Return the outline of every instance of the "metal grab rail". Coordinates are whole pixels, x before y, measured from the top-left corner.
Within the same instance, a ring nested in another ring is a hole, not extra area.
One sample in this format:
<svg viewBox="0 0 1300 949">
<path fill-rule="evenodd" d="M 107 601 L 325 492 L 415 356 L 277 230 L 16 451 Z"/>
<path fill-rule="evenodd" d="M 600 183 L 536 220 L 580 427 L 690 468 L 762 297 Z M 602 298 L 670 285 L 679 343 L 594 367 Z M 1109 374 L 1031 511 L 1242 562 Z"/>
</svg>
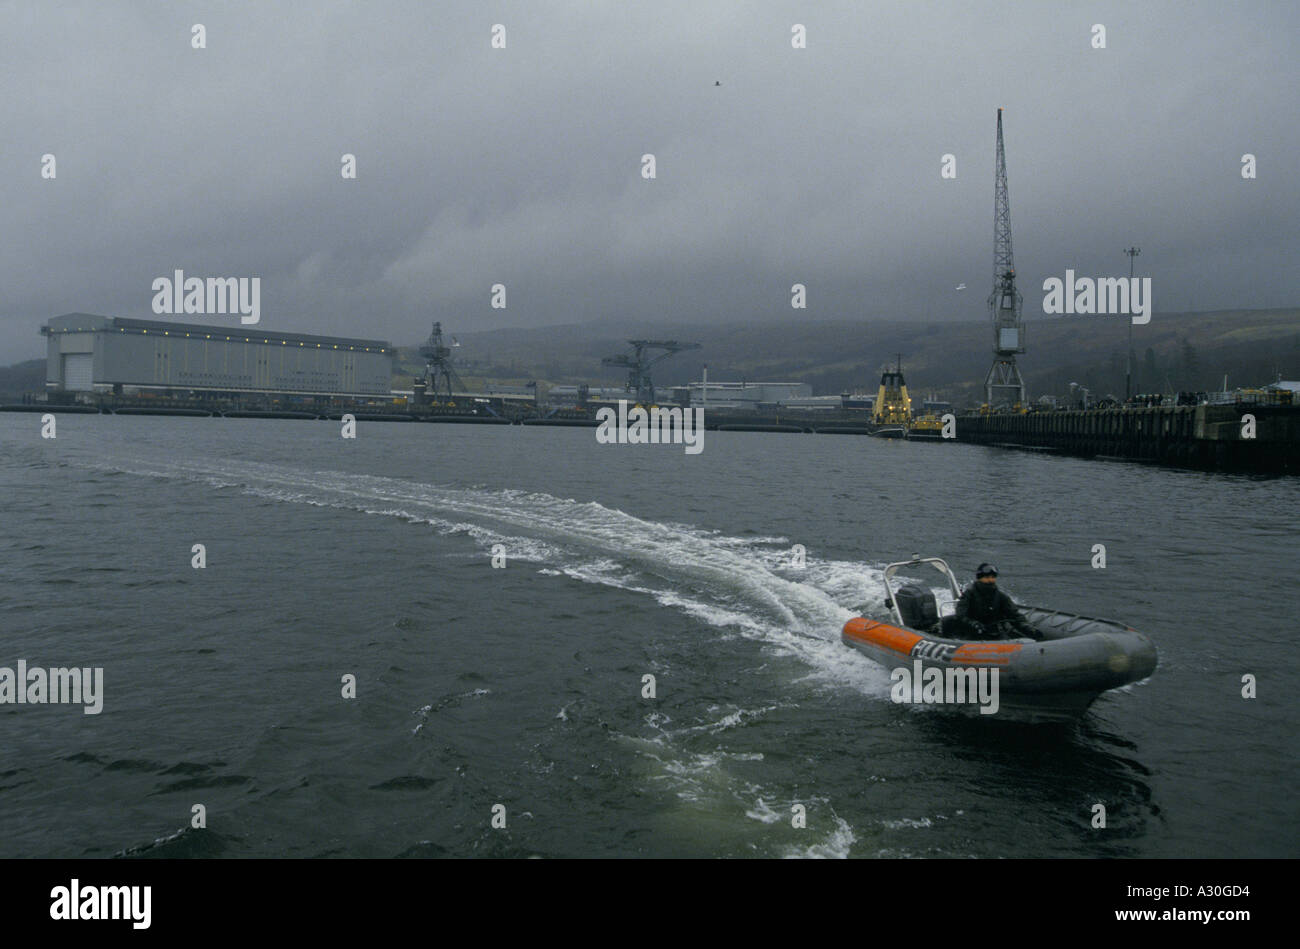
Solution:
<svg viewBox="0 0 1300 949">
<path fill-rule="evenodd" d="M 923 558 L 918 554 L 913 554 L 912 559 L 893 563 L 886 566 L 883 575 L 886 591 L 887 604 L 899 626 L 906 626 L 897 603 L 890 581 L 900 568 L 928 564 L 932 566 L 947 578 L 955 601 L 961 597 L 960 584 L 947 563 L 940 558 L 934 557 Z"/>
</svg>

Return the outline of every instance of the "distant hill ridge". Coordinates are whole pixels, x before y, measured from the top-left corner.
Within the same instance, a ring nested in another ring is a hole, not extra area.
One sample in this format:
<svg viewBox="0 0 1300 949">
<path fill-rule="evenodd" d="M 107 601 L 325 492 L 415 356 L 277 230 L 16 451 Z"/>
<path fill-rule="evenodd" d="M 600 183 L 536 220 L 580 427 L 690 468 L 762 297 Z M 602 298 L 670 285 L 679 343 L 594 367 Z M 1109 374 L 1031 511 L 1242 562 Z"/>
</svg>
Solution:
<svg viewBox="0 0 1300 949">
<path fill-rule="evenodd" d="M 931 392 L 962 402 L 978 401 L 992 358 L 990 325 L 984 320 L 926 323 L 871 320 L 805 321 L 795 317 L 783 322 L 699 326 L 680 320 L 633 324 L 614 320 L 534 329 L 473 330 L 444 319 L 444 331 L 454 334 L 462 344 L 456 352 L 463 378 L 521 382 L 535 379 L 548 384 L 622 383 L 624 372 L 600 366 L 601 357 L 626 351 L 628 338 L 665 339 L 702 343 L 702 349 L 671 356 L 654 370 L 655 385 L 678 385 L 701 378 L 701 366 L 707 363 L 711 381 L 794 381 L 811 383 L 816 394 L 834 394 L 860 387 L 874 392 L 881 367 L 901 353 L 906 379 L 914 395 Z M 1153 314 L 1150 324 L 1133 327 L 1134 389 L 1141 392 L 1219 389 L 1226 371 L 1230 386 L 1267 384 L 1279 371 L 1284 378 L 1300 379 L 1300 308 Z M 1127 329 L 1122 316 L 1070 316 L 1026 320 L 1027 353 L 1017 358 L 1032 396 L 1061 393 L 1074 381 L 1099 393 L 1123 393 Z M 414 346 L 398 348 L 403 380 L 423 366 Z"/>
</svg>

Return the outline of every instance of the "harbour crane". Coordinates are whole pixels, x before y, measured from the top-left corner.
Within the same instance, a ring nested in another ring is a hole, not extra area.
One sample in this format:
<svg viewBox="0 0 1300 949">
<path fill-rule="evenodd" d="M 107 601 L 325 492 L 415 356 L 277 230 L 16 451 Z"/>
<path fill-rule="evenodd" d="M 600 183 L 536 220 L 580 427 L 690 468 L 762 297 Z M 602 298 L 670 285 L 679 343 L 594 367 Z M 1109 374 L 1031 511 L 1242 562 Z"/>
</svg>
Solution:
<svg viewBox="0 0 1300 949">
<path fill-rule="evenodd" d="M 1003 137 L 1002 110 L 997 110 L 993 288 L 988 300 L 994 333 L 994 361 L 986 378 L 986 402 L 991 410 L 1002 408 L 1018 409 L 1026 403 L 1026 390 L 1015 357 L 1026 352 L 1022 316 L 1022 297 L 1016 285 L 1013 256 L 1008 185 Z"/>
<path fill-rule="evenodd" d="M 429 339 L 417 350 L 420 356 L 426 360 L 424 382 L 428 396 L 436 400 L 441 392 L 449 402 L 455 390 L 465 392 L 466 388 L 453 366 L 452 350 L 460 345 L 453 336 L 451 347 L 444 344 L 440 322 L 434 321 Z"/>
<path fill-rule="evenodd" d="M 637 403 L 649 405 L 655 402 L 655 392 L 650 373 L 652 367 L 678 352 L 702 348 L 699 343 L 682 343 L 675 340 L 629 340 L 634 353 L 610 356 L 602 358 L 602 365 L 619 367 L 628 369 L 628 380 L 625 386 L 626 391 L 636 393 Z M 648 356 L 645 351 L 659 349 L 666 351 L 654 356 Z"/>
</svg>

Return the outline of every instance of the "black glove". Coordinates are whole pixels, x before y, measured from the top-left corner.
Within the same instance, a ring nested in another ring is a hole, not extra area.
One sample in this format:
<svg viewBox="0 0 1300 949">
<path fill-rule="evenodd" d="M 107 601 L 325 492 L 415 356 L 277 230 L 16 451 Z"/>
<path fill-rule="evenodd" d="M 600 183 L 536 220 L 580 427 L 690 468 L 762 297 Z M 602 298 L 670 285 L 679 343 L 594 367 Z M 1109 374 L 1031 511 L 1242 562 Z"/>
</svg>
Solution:
<svg viewBox="0 0 1300 949">
<path fill-rule="evenodd" d="M 1016 624 L 1016 629 L 1019 634 L 1024 637 L 1030 638 L 1036 641 L 1042 641 L 1044 637 L 1042 633 L 1034 627 L 1026 623 Z"/>
</svg>

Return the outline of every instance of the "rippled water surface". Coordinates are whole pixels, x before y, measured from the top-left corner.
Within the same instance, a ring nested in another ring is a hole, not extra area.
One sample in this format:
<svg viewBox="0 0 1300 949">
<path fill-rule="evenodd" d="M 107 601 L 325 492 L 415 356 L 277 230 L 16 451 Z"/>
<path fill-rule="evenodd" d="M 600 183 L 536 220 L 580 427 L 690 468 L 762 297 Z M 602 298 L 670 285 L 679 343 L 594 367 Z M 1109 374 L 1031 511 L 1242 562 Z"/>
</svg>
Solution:
<svg viewBox="0 0 1300 949">
<path fill-rule="evenodd" d="M 954 445 L 901 443 L 853 437 L 708 432 L 699 456 L 675 446 L 597 445 L 592 430 L 362 423 L 356 441 L 340 439 L 338 422 L 59 416 L 56 440 L 40 439 L 38 416 L 0 415 L 0 666 L 103 666 L 105 710 L 95 717 L 68 706 L 0 705 L 0 856 L 941 856 L 1296 856 L 1296 641 L 1299 480 L 1214 475 Z M 1102 696 L 1075 727 L 962 720 L 889 701 L 889 674 L 838 640 L 845 619 L 881 608 L 883 564 L 916 552 L 945 556 L 964 579 L 981 559 L 998 563 L 1003 587 L 1023 601 L 1125 620 L 1155 640 L 1161 664 L 1151 679 Z M 1244 674 L 1258 677 L 1258 699 L 1241 698 Z M 190 829 L 193 805 L 206 808 L 207 829 Z M 1106 569 L 1089 566 L 1097 543 L 1106 545 Z M 792 805 L 806 807 L 807 828 L 792 827 Z M 191 568 L 192 546 L 202 543 L 208 566 Z M 1092 828 L 1094 804 L 1105 804 L 1107 827 Z M 343 676 L 356 676 L 356 699 L 341 696 Z M 806 567 L 791 566 L 793 545 L 807 548 Z M 656 698 L 642 697 L 644 675 L 654 675 Z M 507 827 L 490 826 L 498 803 Z"/>
</svg>

